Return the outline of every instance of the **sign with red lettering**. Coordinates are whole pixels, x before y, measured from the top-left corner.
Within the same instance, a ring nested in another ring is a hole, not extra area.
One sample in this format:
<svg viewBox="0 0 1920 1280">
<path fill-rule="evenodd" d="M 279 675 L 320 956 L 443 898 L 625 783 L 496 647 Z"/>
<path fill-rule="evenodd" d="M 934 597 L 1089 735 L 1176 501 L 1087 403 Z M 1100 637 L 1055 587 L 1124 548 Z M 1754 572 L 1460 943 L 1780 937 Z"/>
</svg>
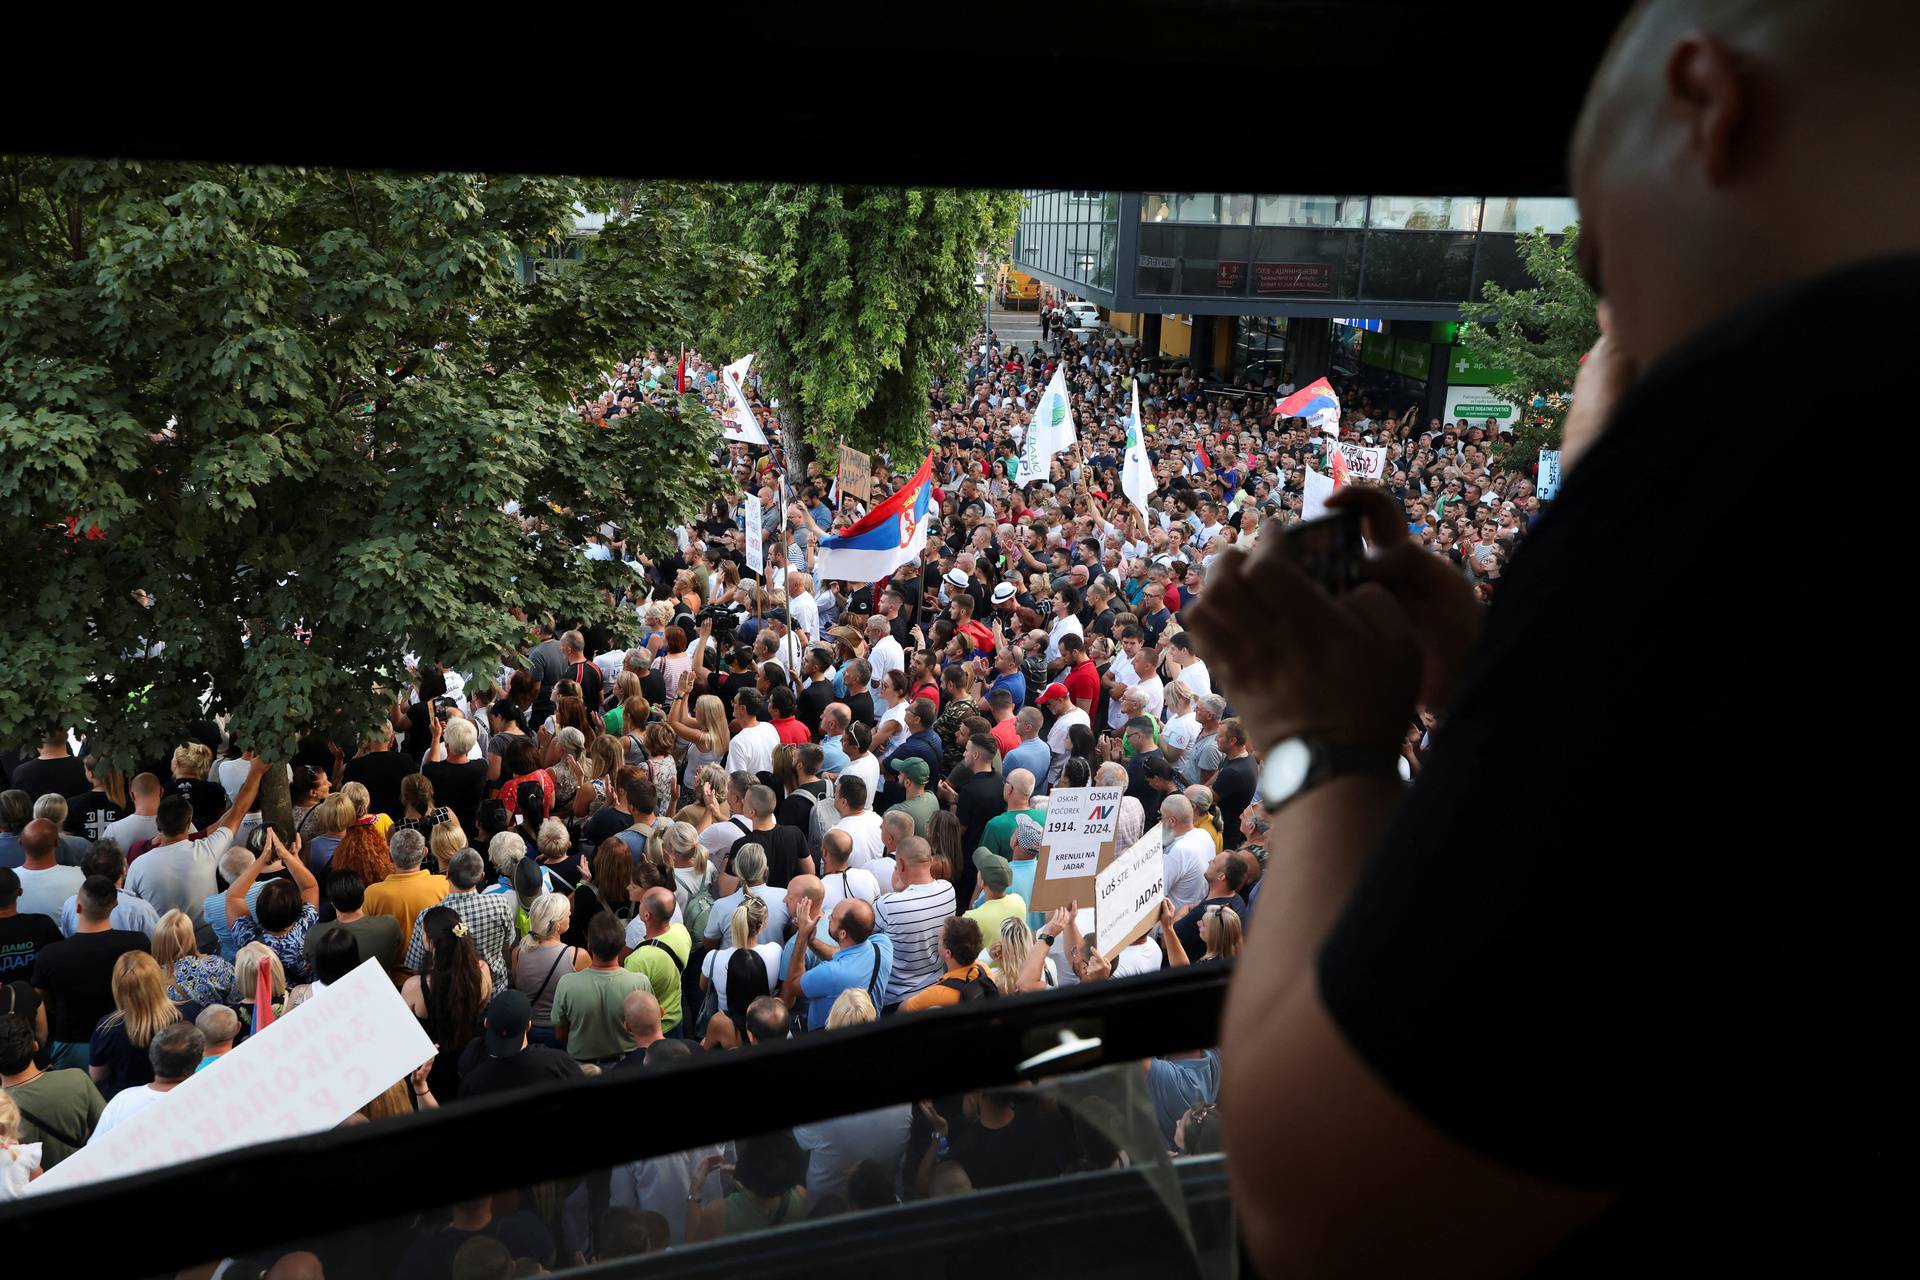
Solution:
<svg viewBox="0 0 1920 1280">
<path fill-rule="evenodd" d="M 1261 293 L 1313 292 L 1318 293 L 1330 293 L 1332 286 L 1332 264 L 1322 263 L 1280 263 L 1256 262 L 1253 267 L 1255 291 Z"/>
</svg>

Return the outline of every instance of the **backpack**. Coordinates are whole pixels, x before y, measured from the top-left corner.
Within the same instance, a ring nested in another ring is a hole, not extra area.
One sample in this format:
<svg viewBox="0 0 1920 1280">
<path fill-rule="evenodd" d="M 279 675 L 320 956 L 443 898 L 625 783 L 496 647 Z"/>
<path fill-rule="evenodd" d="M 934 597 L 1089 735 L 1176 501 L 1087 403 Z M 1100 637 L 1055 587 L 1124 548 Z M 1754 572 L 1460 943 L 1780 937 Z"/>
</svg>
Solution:
<svg viewBox="0 0 1920 1280">
<path fill-rule="evenodd" d="M 704 937 L 706 925 L 716 899 L 714 891 L 716 880 L 715 875 L 709 874 L 697 891 L 689 896 L 682 909 L 683 921 L 697 947 Z"/>
<path fill-rule="evenodd" d="M 977 966 L 974 975 L 968 978 L 943 978 L 935 985 L 959 992 L 959 1004 L 965 1004 L 978 999 L 999 997 L 1001 993 L 984 966 Z M 730 970 L 729 982 L 733 981 Z"/>
<path fill-rule="evenodd" d="M 734 950 L 727 963 L 727 995 L 725 1011 L 737 1027 L 743 1027 L 747 1008 L 755 999 L 772 994 L 766 961 L 750 947 L 742 947 Z"/>
<path fill-rule="evenodd" d="M 833 787 L 829 787 L 827 794 L 814 802 L 810 819 L 805 830 L 808 852 L 815 860 L 816 869 L 820 866 L 821 844 L 825 834 L 841 822 Z"/>
</svg>

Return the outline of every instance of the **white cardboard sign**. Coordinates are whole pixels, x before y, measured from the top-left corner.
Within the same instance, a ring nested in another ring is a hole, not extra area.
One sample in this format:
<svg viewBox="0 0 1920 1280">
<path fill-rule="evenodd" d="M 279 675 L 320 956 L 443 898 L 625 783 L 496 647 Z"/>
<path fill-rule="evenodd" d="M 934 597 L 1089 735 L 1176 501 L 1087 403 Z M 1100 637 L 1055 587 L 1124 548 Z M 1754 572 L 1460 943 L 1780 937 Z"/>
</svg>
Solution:
<svg viewBox="0 0 1920 1280">
<path fill-rule="evenodd" d="M 1539 452 L 1536 496 L 1543 501 L 1550 500 L 1556 496 L 1560 480 L 1560 451 L 1543 449 Z"/>
<path fill-rule="evenodd" d="M 1303 484 L 1302 520 L 1317 519 L 1327 514 L 1326 502 L 1334 490 L 1336 484 L 1331 477 L 1322 474 L 1309 466 L 1304 471 Z"/>
<path fill-rule="evenodd" d="M 1339 447 L 1346 458 L 1352 478 L 1378 481 L 1383 477 L 1387 452 L 1384 446 L 1369 447 L 1343 442 Z"/>
<path fill-rule="evenodd" d="M 1095 875 L 1100 847 L 1113 839 L 1122 788 L 1083 788 L 1057 789 L 1051 793 L 1044 832 L 1047 878 L 1054 880 Z"/>
<path fill-rule="evenodd" d="M 435 1048 L 377 961 L 370 958 L 346 977 L 326 988 L 163 1096 L 155 1105 L 95 1140 L 28 1185 L 30 1194 L 124 1176 L 249 1146 L 330 1129 L 433 1057 Z"/>
<path fill-rule="evenodd" d="M 1117 857 L 1097 875 L 1095 897 L 1096 946 L 1101 955 L 1111 959 L 1150 927 L 1166 894 L 1162 828 L 1158 825 Z"/>
<path fill-rule="evenodd" d="M 749 494 L 745 501 L 745 544 L 744 555 L 747 568 L 756 575 L 764 575 L 764 538 L 762 504 L 757 494 Z"/>
</svg>

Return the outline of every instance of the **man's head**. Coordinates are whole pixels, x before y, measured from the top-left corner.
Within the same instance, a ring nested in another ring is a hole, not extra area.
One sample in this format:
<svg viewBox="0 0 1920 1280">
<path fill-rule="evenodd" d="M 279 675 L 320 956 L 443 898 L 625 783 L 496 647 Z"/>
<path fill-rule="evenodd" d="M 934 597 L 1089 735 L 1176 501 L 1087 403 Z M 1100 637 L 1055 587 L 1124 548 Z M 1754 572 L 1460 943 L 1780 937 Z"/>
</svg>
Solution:
<svg viewBox="0 0 1920 1280">
<path fill-rule="evenodd" d="M 19 843 L 29 865 L 39 869 L 52 865 L 58 852 L 60 831 L 56 824 L 44 817 L 36 817 L 27 824 L 19 836 Z"/>
<path fill-rule="evenodd" d="M 838 871 L 846 868 L 852 852 L 852 835 L 847 831 L 835 829 L 827 832 L 822 838 L 821 844 L 825 869 L 829 871 Z"/>
<path fill-rule="evenodd" d="M 186 796 L 176 793 L 170 793 L 159 802 L 156 814 L 156 824 L 160 835 L 171 838 L 186 835 L 192 822 L 192 810 L 191 803 Z"/>
<path fill-rule="evenodd" d="M 793 876 L 788 885 L 785 906 L 790 916 L 794 913 L 802 900 L 810 901 L 816 910 L 824 903 L 825 885 L 818 876 L 802 874 Z"/>
<path fill-rule="evenodd" d="M 195 1023 L 182 1020 L 171 1023 L 155 1034 L 149 1043 L 148 1054 L 156 1083 L 177 1083 L 192 1076 L 206 1056 L 207 1038 Z"/>
<path fill-rule="evenodd" d="M 1608 337 L 1634 366 L 1644 368 L 1694 332 L 1763 290 L 1875 255 L 1915 250 L 1920 236 L 1911 211 L 1920 194 L 1920 160 L 1906 132 L 1920 105 L 1920 9 L 1894 0 L 1642 0 L 1622 24 L 1593 79 L 1573 140 L 1569 169 L 1582 216 L 1580 257 L 1608 309 Z M 1848 200 L 1806 204 L 1802 192 L 1847 189 Z"/>
<path fill-rule="evenodd" d="M 932 852 L 928 841 L 923 837 L 908 835 L 900 841 L 897 855 L 900 869 L 907 881 L 924 882 L 931 877 Z"/>
<path fill-rule="evenodd" d="M 86 877 L 76 896 L 76 906 L 79 916 L 83 919 L 96 924 L 110 919 L 112 912 L 118 901 L 118 889 L 113 880 L 97 875 Z"/>
<path fill-rule="evenodd" d="M 984 947 L 979 925 L 976 921 L 962 916 L 948 918 L 942 929 L 940 948 L 943 957 L 950 968 L 964 968 L 973 964 Z"/>
<path fill-rule="evenodd" d="M 195 1024 L 204 1036 L 208 1053 L 213 1054 L 229 1050 L 240 1029 L 239 1018 L 231 1008 L 222 1004 L 214 1004 L 203 1009 L 195 1019 Z"/>
<path fill-rule="evenodd" d="M 882 824 L 883 847 L 890 853 L 897 853 L 908 839 L 912 838 L 915 829 L 913 816 L 897 807 L 888 811 L 884 816 Z"/>
<path fill-rule="evenodd" d="M 789 1012 L 787 1007 L 779 998 L 769 995 L 757 998 L 749 1004 L 744 1017 L 746 1041 L 753 1044 L 767 1043 L 788 1038 Z"/>
<path fill-rule="evenodd" d="M 843 946 L 863 944 L 873 931 L 875 922 L 872 906 L 861 899 L 848 897 L 834 908 L 829 921 L 829 933 Z"/>
<path fill-rule="evenodd" d="M 662 1011 L 658 1000 L 652 993 L 644 991 L 634 991 L 627 994 L 622 1004 L 622 1020 L 624 1028 L 640 1047 L 646 1047 L 662 1037 Z"/>
<path fill-rule="evenodd" d="M 1194 813 L 1191 805 L 1183 795 L 1174 794 L 1166 797 L 1161 804 L 1160 815 L 1168 833 L 1176 837 L 1185 834 L 1192 829 L 1194 822 Z"/>
<path fill-rule="evenodd" d="M 844 816 L 851 816 L 865 810 L 869 796 L 866 782 L 861 778 L 853 776 L 842 776 L 839 781 L 835 794 L 837 808 Z"/>
<path fill-rule="evenodd" d="M 466 892 L 474 890 L 486 878 L 486 862 L 477 850 L 469 848 L 459 851 L 450 862 L 447 874 L 450 885 L 455 891 Z"/>
<path fill-rule="evenodd" d="M 900 761 L 895 769 L 908 795 L 916 795 L 924 789 L 930 776 L 930 770 L 926 761 L 917 757 L 912 757 Z"/>
</svg>

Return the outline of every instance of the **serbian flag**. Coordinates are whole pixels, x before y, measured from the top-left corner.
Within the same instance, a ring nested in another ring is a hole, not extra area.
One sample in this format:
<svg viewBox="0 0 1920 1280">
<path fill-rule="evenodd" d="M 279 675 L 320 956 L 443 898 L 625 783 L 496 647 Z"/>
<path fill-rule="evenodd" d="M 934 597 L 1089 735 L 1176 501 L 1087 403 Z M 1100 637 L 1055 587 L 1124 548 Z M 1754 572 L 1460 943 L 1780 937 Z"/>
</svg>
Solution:
<svg viewBox="0 0 1920 1280">
<path fill-rule="evenodd" d="M 258 1034 L 274 1021 L 272 1002 L 272 981 L 271 964 L 263 959 L 257 965 L 257 972 L 251 1034 Z"/>
<path fill-rule="evenodd" d="M 676 376 L 676 394 L 684 394 L 687 389 L 687 365 L 685 347 L 681 351 Z"/>
<path fill-rule="evenodd" d="M 1213 464 L 1205 448 L 1204 436 L 1200 436 L 1196 441 L 1194 452 L 1189 459 L 1187 469 L 1187 474 L 1197 474 L 1211 469 Z"/>
<path fill-rule="evenodd" d="M 1339 402 L 1328 380 L 1323 376 L 1283 400 L 1276 406 L 1275 413 L 1279 416 L 1304 418 L 1313 426 L 1330 435 L 1338 436 L 1341 410 Z"/>
<path fill-rule="evenodd" d="M 1337 443 L 1329 442 L 1328 463 L 1333 479 L 1333 488 L 1335 492 L 1350 483 L 1350 470 L 1344 450 Z"/>
<path fill-rule="evenodd" d="M 900 489 L 871 508 L 866 515 L 839 533 L 821 538 L 814 571 L 818 580 L 840 579 L 851 583 L 875 583 L 919 556 L 926 544 L 929 507 L 932 501 L 932 455 L 931 451 L 910 480 Z"/>
</svg>

